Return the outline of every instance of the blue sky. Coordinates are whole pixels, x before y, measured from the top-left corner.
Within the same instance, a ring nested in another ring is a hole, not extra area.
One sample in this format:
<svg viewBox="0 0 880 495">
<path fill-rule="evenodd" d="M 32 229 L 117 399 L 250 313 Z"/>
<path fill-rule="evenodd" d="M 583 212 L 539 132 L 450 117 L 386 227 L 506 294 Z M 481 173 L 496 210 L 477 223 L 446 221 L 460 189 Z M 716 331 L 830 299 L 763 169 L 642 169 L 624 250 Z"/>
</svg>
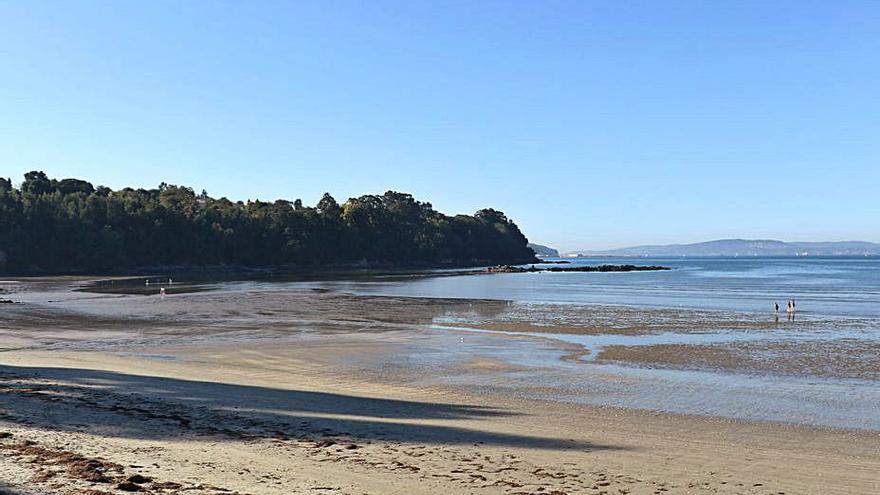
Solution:
<svg viewBox="0 0 880 495">
<path fill-rule="evenodd" d="M 584 1 L 210 2 L 151 1 L 95 2 L 0 1 L 0 174 L 20 182 L 23 172 L 37 168 L 57 177 L 75 176 L 113 187 L 154 187 L 163 180 L 235 199 L 300 198 L 313 205 L 325 190 L 339 199 L 391 189 L 409 192 L 447 213 L 469 213 L 486 205 L 506 211 L 532 240 L 567 250 L 738 237 L 792 240 L 880 239 L 880 2 L 741 1 L 657 2 Z"/>
</svg>

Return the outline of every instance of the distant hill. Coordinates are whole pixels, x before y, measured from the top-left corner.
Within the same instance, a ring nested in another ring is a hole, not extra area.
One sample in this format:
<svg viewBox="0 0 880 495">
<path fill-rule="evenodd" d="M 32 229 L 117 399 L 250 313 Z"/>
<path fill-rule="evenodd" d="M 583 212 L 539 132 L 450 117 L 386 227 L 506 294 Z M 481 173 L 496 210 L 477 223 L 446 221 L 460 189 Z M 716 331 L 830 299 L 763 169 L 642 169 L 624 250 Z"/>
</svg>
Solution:
<svg viewBox="0 0 880 495">
<path fill-rule="evenodd" d="M 558 250 L 543 245 L 532 243 L 528 243 L 528 247 L 532 249 L 538 257 L 559 257 L 559 253 Z"/>
<path fill-rule="evenodd" d="M 580 251 L 570 254 L 578 256 L 617 256 L 632 257 L 693 256 L 841 256 L 880 255 L 880 244 L 861 241 L 819 242 L 788 242 L 773 240 L 724 239 L 690 244 L 648 245 L 598 251 Z"/>
</svg>

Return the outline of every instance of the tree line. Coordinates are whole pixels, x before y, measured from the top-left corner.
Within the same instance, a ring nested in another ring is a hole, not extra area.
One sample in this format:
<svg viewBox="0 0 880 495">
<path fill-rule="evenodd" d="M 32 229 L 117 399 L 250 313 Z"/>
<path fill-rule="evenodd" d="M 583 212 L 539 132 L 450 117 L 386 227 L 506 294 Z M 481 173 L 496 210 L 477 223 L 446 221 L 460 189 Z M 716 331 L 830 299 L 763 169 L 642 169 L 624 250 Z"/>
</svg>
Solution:
<svg viewBox="0 0 880 495">
<path fill-rule="evenodd" d="M 18 188 L 9 180 L 0 177 L 0 270 L 15 273 L 103 272 L 152 267 L 227 265 L 249 267 L 300 265 L 357 264 L 409 266 L 430 265 L 468 265 L 533 262 L 535 257 L 520 229 L 500 211 L 485 208 L 472 215 L 448 216 L 434 210 L 430 203 L 417 201 L 409 194 L 389 191 L 381 195 L 363 195 L 340 204 L 327 193 L 314 207 L 304 206 L 301 201 L 235 201 L 212 198 L 204 191 L 197 195 L 192 188 L 166 184 L 154 189 L 125 188 L 118 191 L 77 179 L 51 179 L 41 171 L 28 172 Z"/>
</svg>

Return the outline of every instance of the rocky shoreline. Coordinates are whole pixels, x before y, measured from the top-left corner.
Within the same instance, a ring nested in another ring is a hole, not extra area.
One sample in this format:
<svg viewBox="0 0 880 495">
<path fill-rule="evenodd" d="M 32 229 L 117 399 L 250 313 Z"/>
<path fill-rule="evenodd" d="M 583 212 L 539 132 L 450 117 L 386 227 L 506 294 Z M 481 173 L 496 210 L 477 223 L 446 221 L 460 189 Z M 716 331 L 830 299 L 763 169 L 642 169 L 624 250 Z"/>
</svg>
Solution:
<svg viewBox="0 0 880 495">
<path fill-rule="evenodd" d="M 621 272 L 644 271 L 660 271 L 669 270 L 672 268 L 656 265 L 633 265 L 629 264 L 621 265 L 617 265 L 603 264 L 605 265 L 591 266 L 561 267 L 553 267 L 539 268 L 534 265 L 527 267 L 507 265 L 500 265 L 487 268 L 484 272 L 491 273 L 516 273 L 549 272 Z"/>
</svg>

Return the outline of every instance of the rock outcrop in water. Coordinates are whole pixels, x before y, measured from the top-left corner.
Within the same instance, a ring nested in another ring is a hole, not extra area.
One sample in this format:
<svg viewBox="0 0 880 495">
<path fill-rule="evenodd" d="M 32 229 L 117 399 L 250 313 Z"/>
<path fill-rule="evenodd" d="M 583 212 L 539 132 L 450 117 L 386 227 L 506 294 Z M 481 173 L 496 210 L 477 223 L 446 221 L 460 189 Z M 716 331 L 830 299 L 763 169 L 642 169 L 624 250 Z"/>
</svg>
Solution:
<svg viewBox="0 0 880 495">
<path fill-rule="evenodd" d="M 506 265 L 493 266 L 486 269 L 487 273 L 516 273 L 539 272 L 621 272 L 644 271 L 655 271 L 670 270 L 669 267 L 654 265 L 633 265 L 629 264 L 621 265 L 606 265 L 590 266 L 560 267 L 555 267 L 539 268 L 533 265 L 529 267 Z"/>
</svg>

